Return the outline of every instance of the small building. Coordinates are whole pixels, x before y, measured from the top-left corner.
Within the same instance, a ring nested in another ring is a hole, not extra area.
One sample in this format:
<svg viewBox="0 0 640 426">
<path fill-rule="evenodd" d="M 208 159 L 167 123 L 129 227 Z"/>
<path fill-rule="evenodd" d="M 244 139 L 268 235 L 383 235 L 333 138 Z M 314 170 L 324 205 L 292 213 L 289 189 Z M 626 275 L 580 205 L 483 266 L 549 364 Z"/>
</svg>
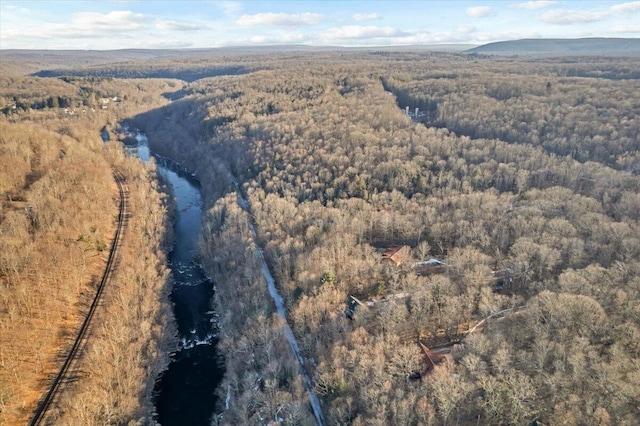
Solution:
<svg viewBox="0 0 640 426">
<path fill-rule="evenodd" d="M 365 306 L 363 302 L 358 299 L 354 296 L 350 296 L 347 298 L 346 305 L 346 309 L 345 314 L 347 318 L 352 319 L 355 314 L 356 309 L 360 306 Z"/>
<path fill-rule="evenodd" d="M 446 272 L 448 266 L 445 262 L 438 259 L 433 258 L 428 260 L 414 263 L 411 267 L 417 275 L 428 275 L 442 273 Z"/>
<path fill-rule="evenodd" d="M 424 364 L 420 370 L 415 372 L 409 376 L 409 379 L 414 380 L 420 380 L 434 370 L 437 365 L 438 364 L 443 361 L 444 356 L 432 350 L 426 346 L 421 342 L 417 342 L 420 348 L 425 356 L 424 360 Z"/>
<path fill-rule="evenodd" d="M 421 342 L 418 343 L 423 352 L 425 356 L 425 366 L 427 372 L 435 368 L 436 365 L 442 361 L 442 356 L 432 351 L 426 346 Z"/>
<path fill-rule="evenodd" d="M 491 274 L 494 280 L 494 290 L 502 290 L 512 286 L 514 282 L 514 274 L 513 270 L 509 268 L 507 268 L 500 270 L 494 270 Z"/>
<path fill-rule="evenodd" d="M 413 120 L 418 120 L 426 117 L 426 113 L 425 111 L 421 111 L 419 107 L 414 107 L 416 108 L 412 111 L 411 111 L 409 106 L 405 106 L 405 114 L 411 118 Z"/>
<path fill-rule="evenodd" d="M 408 246 L 398 246 L 385 250 L 382 254 L 382 260 L 389 260 L 395 264 L 395 266 L 400 266 L 404 259 L 408 258 L 410 250 Z"/>
</svg>

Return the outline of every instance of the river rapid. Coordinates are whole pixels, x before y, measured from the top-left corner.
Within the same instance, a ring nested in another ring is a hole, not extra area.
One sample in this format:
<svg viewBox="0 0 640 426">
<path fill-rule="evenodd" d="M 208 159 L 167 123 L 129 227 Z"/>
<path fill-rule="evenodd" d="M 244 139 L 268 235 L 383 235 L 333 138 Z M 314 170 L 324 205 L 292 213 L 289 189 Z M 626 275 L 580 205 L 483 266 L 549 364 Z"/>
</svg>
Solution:
<svg viewBox="0 0 640 426">
<path fill-rule="evenodd" d="M 180 341 L 179 350 L 172 355 L 172 360 L 168 368 L 159 379 L 155 389 L 156 397 L 155 402 L 159 423 L 164 426 L 183 425 L 209 425 L 217 402 L 215 390 L 223 376 L 223 368 L 216 348 L 217 340 L 215 334 L 214 313 L 211 309 L 211 301 L 213 294 L 213 284 L 205 275 L 197 260 L 197 246 L 201 226 L 202 208 L 202 197 L 197 180 L 170 160 L 155 156 L 159 175 L 170 187 L 176 205 L 173 248 L 169 255 L 169 263 L 174 281 L 171 297 L 177 322 Z M 142 161 L 149 161 L 153 155 L 150 151 L 146 135 L 137 133 L 138 146 L 129 150 L 130 155 L 137 155 Z"/>
</svg>

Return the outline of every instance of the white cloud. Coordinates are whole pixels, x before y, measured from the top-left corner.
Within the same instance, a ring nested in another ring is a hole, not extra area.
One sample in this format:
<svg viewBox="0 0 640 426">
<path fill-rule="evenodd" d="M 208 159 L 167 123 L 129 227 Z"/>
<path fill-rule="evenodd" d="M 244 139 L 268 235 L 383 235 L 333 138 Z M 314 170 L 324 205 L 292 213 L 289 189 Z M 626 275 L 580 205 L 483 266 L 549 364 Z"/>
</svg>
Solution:
<svg viewBox="0 0 640 426">
<path fill-rule="evenodd" d="M 478 6 L 474 7 L 470 7 L 466 9 L 466 14 L 469 16 L 478 18 L 482 17 L 486 17 L 490 15 L 492 11 L 491 7 L 487 6 Z"/>
<path fill-rule="evenodd" d="M 320 37 L 325 39 L 332 40 L 357 39 L 377 38 L 386 37 L 395 37 L 405 35 L 400 31 L 392 27 L 364 26 L 345 26 L 337 28 L 330 28 L 319 33 Z"/>
<path fill-rule="evenodd" d="M 539 20 L 546 23 L 560 25 L 571 25 L 597 22 L 604 20 L 610 13 L 606 11 L 594 11 L 584 10 L 580 11 L 576 10 L 567 10 L 560 9 L 546 12 L 538 17 Z"/>
<path fill-rule="evenodd" d="M 26 8 L 13 5 L 9 5 L 5 6 L 7 10 L 18 13 L 22 14 L 26 14 L 30 13 L 30 10 Z"/>
<path fill-rule="evenodd" d="M 134 13 L 130 11 L 113 11 L 106 14 L 91 12 L 80 12 L 73 15 L 72 21 L 68 26 L 69 32 L 87 32 L 92 33 L 100 30 L 117 31 L 119 32 L 136 30 L 142 28 L 145 19 L 144 15 L 138 13 Z"/>
<path fill-rule="evenodd" d="M 306 12 L 301 14 L 269 13 L 260 13 L 252 15 L 242 15 L 236 22 L 238 25 L 245 26 L 272 25 L 281 26 L 303 26 L 316 25 L 323 19 L 323 15 L 315 13 Z"/>
<path fill-rule="evenodd" d="M 144 40 L 139 40 L 133 43 L 137 48 L 156 49 L 188 48 L 193 46 L 193 43 L 189 41 L 170 39 L 148 39 Z"/>
<path fill-rule="evenodd" d="M 434 33 L 430 33 L 425 31 L 413 32 L 404 32 L 391 27 L 365 26 L 345 26 L 338 28 L 331 28 L 314 35 L 314 42 L 321 45 L 333 45 L 338 44 L 346 46 L 374 46 L 397 45 L 432 44 L 455 43 L 468 43 L 472 38 L 471 34 L 477 30 L 474 26 L 459 27 L 452 31 Z"/>
<path fill-rule="evenodd" d="M 503 32 L 488 32 L 478 33 L 474 34 L 474 38 L 476 42 L 483 43 L 510 40 L 544 38 L 544 36 L 538 32 L 534 31 L 507 31 Z"/>
<path fill-rule="evenodd" d="M 269 43 L 268 38 L 267 36 L 261 35 L 256 35 L 246 39 L 250 44 L 262 44 Z"/>
<path fill-rule="evenodd" d="M 155 23 L 156 28 L 163 30 L 174 31 L 193 31 L 206 29 L 210 28 L 205 25 L 193 24 L 183 23 L 174 21 L 164 20 L 158 19 Z"/>
<path fill-rule="evenodd" d="M 184 15 L 177 13 L 164 13 L 162 8 L 147 7 L 151 2 L 141 2 L 138 9 L 130 10 L 127 4 L 109 3 L 114 10 L 87 6 L 94 3 L 87 3 L 62 10 L 61 3 L 48 8 L 49 2 L 43 2 L 34 7 L 29 3 L 12 2 L 0 0 L 0 40 L 3 48 L 119 48 L 140 46 L 153 47 L 196 47 L 230 45 L 303 44 L 316 45 L 371 46 L 456 43 L 473 43 L 524 38 L 572 38 L 585 36 L 604 37 L 639 37 L 640 29 L 636 18 L 640 12 L 640 0 L 617 0 L 579 5 L 570 2 L 550 0 L 505 0 L 501 3 L 478 0 L 461 8 L 464 19 L 457 23 L 439 21 L 435 12 L 429 17 L 411 17 L 411 7 L 402 7 L 408 15 L 389 15 L 373 6 L 357 14 L 353 11 L 336 13 L 330 7 L 326 12 L 320 8 L 312 13 L 301 11 L 289 13 L 258 13 L 259 9 L 244 1 L 201 1 L 195 10 L 181 11 Z M 486 16 L 506 15 L 500 7 L 516 17 L 485 28 L 475 28 L 470 25 L 493 19 Z M 528 16 L 532 18 L 526 26 L 518 19 Z M 80 9 L 82 13 L 72 13 Z"/>
<path fill-rule="evenodd" d="M 508 7 L 514 9 L 534 10 L 546 8 L 557 5 L 557 1 L 549 0 L 533 0 L 529 1 L 510 4 Z"/>
<path fill-rule="evenodd" d="M 235 15 L 240 13 L 243 9 L 242 3 L 235 1 L 213 1 L 214 4 L 222 10 L 224 14 L 229 15 Z"/>
<path fill-rule="evenodd" d="M 73 14 L 70 23 L 43 23 L 33 27 L 21 26 L 2 31 L 7 39 L 67 39 L 112 37 L 116 33 L 123 37 L 133 37 L 134 32 L 145 28 L 147 19 L 144 15 L 127 11 L 113 11 L 106 14 L 91 12 L 81 12 Z"/>
<path fill-rule="evenodd" d="M 302 43 L 308 41 L 306 37 L 302 34 L 287 33 L 279 36 L 273 36 L 257 35 L 244 39 L 240 40 L 234 44 L 240 45 L 255 44 L 271 45 L 280 44 L 297 44 Z"/>
<path fill-rule="evenodd" d="M 636 34 L 640 33 L 640 24 L 636 24 L 638 25 L 615 26 L 609 30 L 613 33 L 619 34 L 626 33 L 636 33 Z"/>
<path fill-rule="evenodd" d="M 395 39 L 398 44 L 429 44 L 462 43 L 468 43 L 473 39 L 472 35 L 477 29 L 472 26 L 461 26 L 452 31 L 440 32 L 432 34 L 430 33 L 417 33 Z"/>
<path fill-rule="evenodd" d="M 381 19 L 381 16 L 377 13 L 370 13 L 366 14 L 354 14 L 352 18 L 356 21 L 371 21 Z"/>
<path fill-rule="evenodd" d="M 640 12 L 640 1 L 636 1 L 634 2 L 630 2 L 614 5 L 611 8 L 612 11 L 625 14 L 628 13 L 633 13 Z"/>
</svg>

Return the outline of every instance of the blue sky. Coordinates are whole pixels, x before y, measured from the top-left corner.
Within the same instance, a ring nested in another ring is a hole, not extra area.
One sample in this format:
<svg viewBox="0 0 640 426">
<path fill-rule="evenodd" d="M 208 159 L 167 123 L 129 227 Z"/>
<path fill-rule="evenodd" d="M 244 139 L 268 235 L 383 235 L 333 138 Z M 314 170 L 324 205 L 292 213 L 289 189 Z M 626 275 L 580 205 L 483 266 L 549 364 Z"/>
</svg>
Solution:
<svg viewBox="0 0 640 426">
<path fill-rule="evenodd" d="M 0 49 L 51 49 L 186 48 L 286 44 L 302 44 L 312 46 L 370 46 L 461 43 L 481 44 L 494 41 L 524 38 L 640 37 L 640 1 L 554 1 L 550 0 L 514 1 L 207 1 L 126 1 L 22 1 L 0 0 Z"/>
</svg>

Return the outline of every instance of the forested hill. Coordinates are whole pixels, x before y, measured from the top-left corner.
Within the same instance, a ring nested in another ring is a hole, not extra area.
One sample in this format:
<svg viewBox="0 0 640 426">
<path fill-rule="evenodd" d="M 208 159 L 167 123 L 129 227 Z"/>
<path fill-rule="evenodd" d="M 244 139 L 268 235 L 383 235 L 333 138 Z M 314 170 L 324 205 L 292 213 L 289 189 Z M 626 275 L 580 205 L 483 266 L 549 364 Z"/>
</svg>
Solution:
<svg viewBox="0 0 640 426">
<path fill-rule="evenodd" d="M 525 39 L 509 41 L 503 41 L 485 44 L 468 50 L 471 53 L 500 54 L 535 54 L 554 55 L 558 54 L 567 55 L 577 54 L 581 55 L 590 54 L 602 54 L 606 55 L 611 54 L 640 55 L 640 39 L 634 38 L 582 38 L 580 39 Z"/>
<path fill-rule="evenodd" d="M 46 274 L 36 273 L 50 257 L 63 267 L 67 250 L 80 271 L 54 283 L 74 288 L 84 265 L 85 246 L 96 239 L 92 222 L 69 221 L 64 182 L 90 184 L 96 173 L 62 175 L 75 153 L 61 143 L 76 133 L 75 120 L 100 119 L 111 128 L 119 120 L 146 133 L 152 151 L 179 162 L 198 177 L 204 200 L 198 260 L 216 285 L 212 306 L 224 371 L 211 424 L 273 424 L 309 426 L 315 422 L 297 360 L 289 348 L 264 281 L 263 259 L 267 261 L 327 425 L 446 424 L 475 425 L 577 424 L 637 425 L 640 375 L 640 143 L 640 56 L 595 55 L 518 58 L 443 52 L 374 50 L 354 52 L 288 52 L 164 58 L 81 68 L 62 78 L 0 76 L 0 134 L 12 144 L 1 148 L 0 188 L 8 182 L 0 213 L 0 307 L 0 355 L 9 368 L 0 368 L 0 406 L 5 414 L 23 400 L 24 379 L 13 371 L 36 373 L 40 345 L 33 345 L 28 369 L 11 365 L 6 336 L 22 336 L 14 325 L 24 312 L 37 311 L 25 302 L 56 299 Z M 164 281 L 132 274 L 166 270 L 144 262 L 153 255 L 138 249 L 121 288 L 132 290 L 134 306 L 113 297 L 120 310 L 100 328 L 113 339 L 89 348 L 101 373 L 86 373 L 94 386 L 73 399 L 75 417 L 61 418 L 60 424 L 148 424 L 143 417 L 154 387 L 139 389 L 158 375 L 144 360 L 166 354 L 153 339 L 167 329 L 146 308 L 164 293 L 148 284 Z M 162 72 L 202 78 L 193 81 L 121 80 L 119 76 L 149 76 Z M 62 211 L 73 227 L 58 239 L 43 240 L 62 222 L 50 209 Z M 47 129 L 30 135 L 24 127 L 27 118 Z M 53 293 L 48 298 L 32 296 L 32 287 Z M 122 319 L 135 330 L 114 328 L 113 321 Z M 127 349 L 133 360 L 102 348 Z M 55 128 L 41 118 L 47 114 L 61 121 Z M 212 73 L 238 66 L 244 72 Z M 60 134 L 61 144 L 49 133 L 49 126 Z M 87 170 L 107 170 L 97 161 Z M 14 275 L 23 281 L 2 287 Z M 140 227 L 139 235 L 159 235 Z M 124 241 L 146 242 L 130 234 Z"/>
<path fill-rule="evenodd" d="M 225 424 L 262 424 L 278 415 L 287 424 L 312 425 L 303 389 L 262 281 L 260 256 L 268 262 L 328 424 L 371 425 L 396 424 L 531 424 L 636 424 L 640 374 L 640 239 L 640 165 L 638 133 L 638 80 L 626 77 L 639 68 L 637 58 L 503 59 L 464 55 L 372 52 L 278 59 L 249 74 L 200 79 L 183 87 L 183 98 L 133 118 L 131 126 L 145 130 L 154 151 L 183 163 L 199 177 L 205 204 L 201 250 L 203 265 L 216 284 L 215 304 L 226 371 L 218 393 Z M 429 349 L 464 337 L 464 341 L 434 369 L 419 342 Z M 250 215 L 240 207 L 229 175 L 234 177 L 250 207 Z M 488 319 L 482 333 L 467 333 L 484 318 L 514 311 L 500 320 Z M 405 253 L 401 263 L 387 263 L 390 247 Z"/>
<path fill-rule="evenodd" d="M 171 52 L 164 50 L 134 49 L 127 49 L 106 51 L 62 50 L 31 50 L 9 49 L 0 51 L 0 70 L 3 76 L 13 76 L 24 75 L 46 69 L 57 68 L 72 69 L 94 65 L 128 61 L 129 62 L 166 56 Z"/>
</svg>

